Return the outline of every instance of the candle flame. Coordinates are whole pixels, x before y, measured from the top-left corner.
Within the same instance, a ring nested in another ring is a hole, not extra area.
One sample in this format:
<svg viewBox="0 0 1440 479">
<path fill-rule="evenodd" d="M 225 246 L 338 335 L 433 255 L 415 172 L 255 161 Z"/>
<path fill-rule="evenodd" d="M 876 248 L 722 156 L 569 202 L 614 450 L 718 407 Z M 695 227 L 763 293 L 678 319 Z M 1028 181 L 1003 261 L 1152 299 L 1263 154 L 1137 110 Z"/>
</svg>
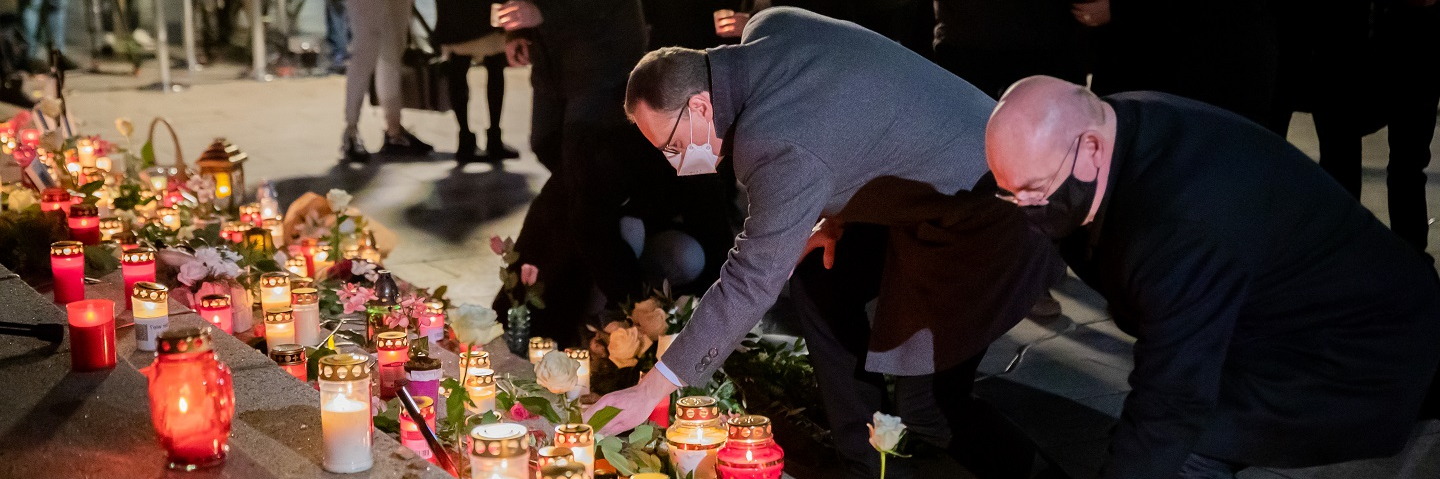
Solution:
<svg viewBox="0 0 1440 479">
<path fill-rule="evenodd" d="M 185 398 L 181 397 L 178 402 L 178 406 L 179 410 L 182 414 L 188 412 L 188 403 Z"/>
</svg>

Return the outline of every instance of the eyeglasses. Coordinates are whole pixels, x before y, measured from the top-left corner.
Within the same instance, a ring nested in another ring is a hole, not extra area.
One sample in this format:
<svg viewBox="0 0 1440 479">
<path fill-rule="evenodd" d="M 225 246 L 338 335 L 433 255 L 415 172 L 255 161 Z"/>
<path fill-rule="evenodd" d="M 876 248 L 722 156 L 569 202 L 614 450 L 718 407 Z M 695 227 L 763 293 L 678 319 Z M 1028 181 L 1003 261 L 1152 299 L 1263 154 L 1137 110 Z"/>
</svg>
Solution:
<svg viewBox="0 0 1440 479">
<path fill-rule="evenodd" d="M 680 151 L 671 144 L 678 130 L 678 124 L 685 115 L 685 110 L 683 107 L 677 118 L 675 123 L 672 127 L 672 130 L 667 138 L 661 149 L 663 154 L 668 158 L 681 154 Z"/>
<path fill-rule="evenodd" d="M 1036 200 L 1023 200 L 1014 193 L 1002 189 L 994 195 L 997 198 L 1009 202 L 1022 207 L 1043 206 L 1048 204 L 1048 197 L 1050 192 L 1050 188 L 1054 185 L 1056 179 L 1064 169 L 1066 161 L 1062 160 L 1062 162 L 1057 168 L 1056 172 L 1052 174 L 1044 187 L 1040 191 L 1043 196 Z M 1066 154 L 1066 159 L 1071 160 L 1072 164 L 1078 161 L 1078 147 L 1081 137 L 1077 136 L 1076 139 Z M 1073 149 L 1075 153 L 1072 157 L 1069 150 Z"/>
</svg>

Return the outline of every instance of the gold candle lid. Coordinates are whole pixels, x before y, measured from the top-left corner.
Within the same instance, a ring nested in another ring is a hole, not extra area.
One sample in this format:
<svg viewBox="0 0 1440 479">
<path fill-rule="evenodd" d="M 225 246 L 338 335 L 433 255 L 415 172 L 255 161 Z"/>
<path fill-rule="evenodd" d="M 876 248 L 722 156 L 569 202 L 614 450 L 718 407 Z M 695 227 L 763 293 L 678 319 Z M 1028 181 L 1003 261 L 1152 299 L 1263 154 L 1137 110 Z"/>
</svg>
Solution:
<svg viewBox="0 0 1440 479">
<path fill-rule="evenodd" d="M 292 290 L 292 302 L 295 304 L 301 305 L 318 304 L 318 290 L 314 288 L 297 288 Z"/>
<path fill-rule="evenodd" d="M 403 349 L 408 347 L 408 340 L 407 333 L 399 331 L 388 331 L 377 334 L 375 339 L 377 348 L 390 350 L 399 349 Z"/>
<path fill-rule="evenodd" d="M 325 356 L 319 359 L 318 379 L 328 381 L 346 381 L 365 380 L 369 378 L 368 357 L 349 353 L 342 353 Z"/>
<path fill-rule="evenodd" d="M 706 396 L 688 396 L 676 400 L 677 414 L 677 418 L 683 420 L 710 420 L 719 418 L 719 412 L 716 399 Z"/>
<path fill-rule="evenodd" d="M 575 462 L 567 462 L 562 464 L 557 462 L 551 465 L 542 467 L 539 472 L 540 479 L 581 479 L 586 477 L 586 467 L 582 464 Z"/>
<path fill-rule="evenodd" d="M 306 267 L 306 262 L 304 258 L 299 256 L 288 258 L 285 265 L 288 267 L 293 267 L 302 268 Z"/>
<path fill-rule="evenodd" d="M 529 349 L 554 349 L 555 345 L 554 341 L 550 338 L 538 337 L 532 337 L 529 341 Z"/>
<path fill-rule="evenodd" d="M 244 204 L 238 207 L 239 212 L 242 216 L 248 214 L 257 214 L 261 211 L 261 207 L 259 203 L 250 203 Z"/>
<path fill-rule="evenodd" d="M 293 322 L 293 310 L 286 308 L 288 309 L 278 309 L 264 312 L 264 322 L 267 324 L 276 324 Z"/>
<path fill-rule="evenodd" d="M 156 258 L 156 252 L 153 248 L 147 247 L 139 247 L 126 250 L 122 254 L 122 264 L 133 264 L 150 262 L 154 262 Z"/>
<path fill-rule="evenodd" d="M 588 445 L 593 442 L 593 430 L 588 424 L 570 423 L 555 426 L 555 445 Z"/>
<path fill-rule="evenodd" d="M 470 451 L 474 456 L 489 458 L 509 458 L 519 456 L 529 456 L 529 445 L 528 430 L 524 425 L 513 423 L 494 423 L 475 427 L 470 433 Z"/>
<path fill-rule="evenodd" d="M 212 342 L 210 334 L 206 330 L 192 327 L 184 327 L 166 330 L 157 337 L 157 354 L 162 355 L 202 352 L 212 350 Z"/>
<path fill-rule="evenodd" d="M 231 307 L 232 303 L 230 295 L 220 294 L 211 294 L 200 297 L 200 307 L 208 309 L 219 309 Z"/>
<path fill-rule="evenodd" d="M 445 309 L 443 301 L 434 300 L 430 300 L 425 303 L 426 307 L 426 312 L 432 314 L 444 314 Z"/>
<path fill-rule="evenodd" d="M 76 241 L 58 241 L 51 244 L 51 256 L 76 256 L 83 255 L 84 249 L 83 243 Z"/>
<path fill-rule="evenodd" d="M 168 298 L 168 287 L 154 282 L 142 282 L 135 283 L 132 298 L 136 300 L 155 302 L 165 302 Z"/>
<path fill-rule="evenodd" d="M 590 352 L 588 349 L 574 348 L 568 348 L 564 351 L 571 359 L 580 360 L 590 360 Z"/>
<path fill-rule="evenodd" d="M 290 282 L 292 289 L 305 289 L 303 288 L 317 289 L 314 280 L 308 277 L 292 277 Z"/>
<path fill-rule="evenodd" d="M 770 420 L 766 417 L 757 415 L 746 415 L 732 418 L 727 421 L 728 431 L 728 437 L 729 441 L 754 442 L 767 440 L 773 437 Z"/>
<path fill-rule="evenodd" d="M 260 280 L 260 287 L 269 287 L 288 286 L 290 277 L 288 272 L 268 272 L 262 274 Z"/>
<path fill-rule="evenodd" d="M 414 400 L 418 409 L 423 417 L 431 417 L 435 416 L 434 400 L 427 396 L 414 396 Z M 408 410 L 402 406 L 400 410 L 400 415 L 409 418 Z"/>
<path fill-rule="evenodd" d="M 125 226 L 125 222 L 116 217 L 105 217 L 100 219 L 100 223 L 99 224 L 102 229 L 117 230 L 122 230 Z"/>
<path fill-rule="evenodd" d="M 467 387 L 475 387 L 490 386 L 495 384 L 494 374 L 493 370 L 487 369 L 480 369 L 480 370 L 472 374 L 467 375 L 464 386 Z"/>
<path fill-rule="evenodd" d="M 290 365 L 304 364 L 305 360 L 304 347 L 297 344 L 282 344 L 273 347 L 269 354 L 270 358 L 278 364 L 283 366 Z"/>
<path fill-rule="evenodd" d="M 69 217 L 98 217 L 99 211 L 98 207 L 93 204 L 80 203 L 72 205 L 70 209 Z"/>
<path fill-rule="evenodd" d="M 490 354 L 486 351 L 472 351 L 459 354 L 459 366 L 462 371 L 472 368 L 484 368 L 489 369 L 491 365 L 490 358 Z"/>
<path fill-rule="evenodd" d="M 63 188 L 46 188 L 42 193 L 41 197 L 43 202 L 56 202 L 71 201 L 72 196 L 70 192 Z"/>
<path fill-rule="evenodd" d="M 561 464 L 567 464 L 574 461 L 574 457 L 573 452 L 570 448 L 553 446 L 539 448 L 538 455 L 537 466 L 542 469 L 552 465 Z"/>
</svg>

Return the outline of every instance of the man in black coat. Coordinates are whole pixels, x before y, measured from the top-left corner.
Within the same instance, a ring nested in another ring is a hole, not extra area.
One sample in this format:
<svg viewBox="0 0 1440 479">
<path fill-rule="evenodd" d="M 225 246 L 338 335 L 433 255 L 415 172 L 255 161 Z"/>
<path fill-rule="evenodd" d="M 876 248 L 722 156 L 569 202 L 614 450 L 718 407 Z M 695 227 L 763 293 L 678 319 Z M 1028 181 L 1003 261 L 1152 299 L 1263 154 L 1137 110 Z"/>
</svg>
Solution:
<svg viewBox="0 0 1440 479">
<path fill-rule="evenodd" d="M 1032 225 L 1060 241 L 1062 254 L 1079 276 L 1106 297 L 1118 327 L 1137 338 L 1130 392 L 1113 439 L 1105 478 L 1229 477 L 1245 466 L 1301 467 L 1395 454 L 1405 443 L 1440 359 L 1440 282 L 1429 261 L 1399 239 L 1295 147 L 1259 125 L 1209 105 L 1161 93 L 1137 92 L 1098 98 L 1082 87 L 1050 77 L 1031 77 L 1016 84 L 1002 98 L 987 127 L 987 159 L 1001 188 L 1030 217 Z"/>
</svg>

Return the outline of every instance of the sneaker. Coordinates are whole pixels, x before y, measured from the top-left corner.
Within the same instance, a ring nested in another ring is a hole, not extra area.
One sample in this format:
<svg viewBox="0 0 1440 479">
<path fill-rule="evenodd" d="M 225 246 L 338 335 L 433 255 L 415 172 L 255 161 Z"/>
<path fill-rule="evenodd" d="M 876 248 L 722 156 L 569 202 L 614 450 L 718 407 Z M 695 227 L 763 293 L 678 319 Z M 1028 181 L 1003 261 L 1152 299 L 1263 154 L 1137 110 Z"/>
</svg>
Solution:
<svg viewBox="0 0 1440 479">
<path fill-rule="evenodd" d="M 1032 308 L 1029 317 L 1033 319 L 1037 318 L 1041 319 L 1057 317 L 1062 314 L 1062 309 L 1060 304 L 1048 289 L 1044 295 L 1040 298 Z"/>
<path fill-rule="evenodd" d="M 361 163 L 366 162 L 370 159 L 370 154 L 366 149 L 360 137 L 354 133 L 342 135 L 342 142 L 341 151 L 343 161 L 351 163 Z"/>
<path fill-rule="evenodd" d="M 425 155 L 433 151 L 433 147 L 421 141 L 410 132 L 402 130 L 402 132 L 398 135 L 385 134 L 385 141 L 380 152 L 387 154 L 398 155 Z"/>
</svg>

